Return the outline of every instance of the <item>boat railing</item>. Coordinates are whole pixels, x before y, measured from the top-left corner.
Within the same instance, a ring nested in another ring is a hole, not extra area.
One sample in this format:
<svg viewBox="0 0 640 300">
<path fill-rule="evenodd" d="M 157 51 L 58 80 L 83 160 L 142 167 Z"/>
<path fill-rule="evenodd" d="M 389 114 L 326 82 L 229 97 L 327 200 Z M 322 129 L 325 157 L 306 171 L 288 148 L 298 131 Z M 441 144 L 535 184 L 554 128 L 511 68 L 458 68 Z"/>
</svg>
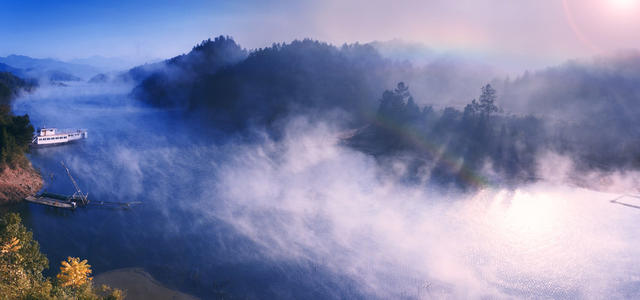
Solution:
<svg viewBox="0 0 640 300">
<path fill-rule="evenodd" d="M 57 134 L 78 133 L 86 132 L 88 130 L 81 128 L 68 128 L 66 129 L 59 129 L 57 130 Z"/>
</svg>

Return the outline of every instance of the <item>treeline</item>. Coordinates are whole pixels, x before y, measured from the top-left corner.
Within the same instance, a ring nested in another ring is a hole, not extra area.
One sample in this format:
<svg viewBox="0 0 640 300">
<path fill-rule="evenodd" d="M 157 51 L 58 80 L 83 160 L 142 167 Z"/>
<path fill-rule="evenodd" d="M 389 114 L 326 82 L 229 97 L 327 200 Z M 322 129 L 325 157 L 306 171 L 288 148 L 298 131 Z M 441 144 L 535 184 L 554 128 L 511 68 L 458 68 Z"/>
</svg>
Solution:
<svg viewBox="0 0 640 300">
<path fill-rule="evenodd" d="M 555 143 L 554 150 L 572 157 L 578 168 L 604 170 L 604 171 L 640 169 L 640 92 L 640 52 L 633 51 L 612 56 L 596 58 L 591 61 L 572 61 L 559 66 L 525 74 L 503 85 L 501 94 L 502 102 L 511 110 L 545 116 Z"/>
<path fill-rule="evenodd" d="M 9 72 L 0 72 L 0 105 L 9 105 L 11 100 L 16 96 L 22 91 L 31 92 L 37 85 L 36 81 L 29 80 L 25 80 L 16 76 Z"/>
<path fill-rule="evenodd" d="M 401 65 L 393 68 L 394 63 L 381 57 L 375 49 L 368 45 L 355 44 L 338 47 L 307 39 L 286 44 L 274 44 L 270 47 L 255 50 L 250 53 L 240 47 L 230 38 L 221 36 L 213 40 L 208 40 L 197 46 L 188 54 L 171 59 L 160 65 L 149 65 L 136 68 L 130 71 L 130 77 L 142 80 L 133 92 L 136 97 L 154 105 L 166 107 L 183 107 L 192 112 L 198 112 L 220 125 L 235 128 L 244 128 L 250 125 L 271 125 L 288 114 L 314 112 L 315 115 L 337 109 L 353 114 L 353 123 L 363 124 L 375 111 L 377 105 L 373 100 L 379 86 L 388 85 L 391 69 L 401 69 Z"/>
<path fill-rule="evenodd" d="M 33 234 L 22 224 L 20 216 L 15 213 L 1 213 L 0 218 L 0 299 L 41 299 L 45 300 L 64 299 L 95 299 L 114 300 L 123 299 L 125 295 L 123 291 L 104 286 L 97 288 L 93 287 L 90 265 L 76 258 L 69 258 L 61 263 L 60 272 L 55 279 L 45 277 L 42 272 L 48 267 L 49 262 L 46 256 L 40 252 L 39 243 L 33 239 Z"/>
<path fill-rule="evenodd" d="M 496 179 L 486 175 L 492 173 L 498 175 L 505 181 L 519 182 L 534 179 L 536 175 L 536 158 L 539 150 L 547 144 L 543 123 L 540 119 L 530 116 L 522 117 L 497 114 L 500 110 L 496 103 L 496 91 L 489 85 L 484 86 L 478 100 L 474 100 L 462 110 L 451 107 L 436 112 L 430 105 L 420 108 L 415 102 L 407 86 L 401 81 L 394 90 L 388 90 L 383 93 L 375 120 L 371 125 L 362 129 L 347 141 L 349 145 L 379 157 L 394 156 L 400 153 L 405 153 L 414 158 L 410 165 L 412 172 L 409 177 L 428 176 L 430 181 L 439 184 L 452 184 L 465 188 L 475 185 L 481 185 Z"/>
<path fill-rule="evenodd" d="M 12 166 L 24 162 L 24 152 L 26 152 L 31 141 L 34 129 L 30 122 L 28 115 L 20 116 L 15 116 L 11 113 L 10 106 L 10 101 L 22 91 L 31 91 L 36 87 L 35 83 L 21 79 L 7 72 L 2 72 L 0 75 L 0 170 L 7 166 Z"/>
<path fill-rule="evenodd" d="M 519 183 L 538 179 L 537 171 L 543 152 L 557 153 L 571 158 L 577 171 L 619 171 L 640 169 L 640 137 L 637 132 L 638 121 L 619 111 L 615 104 L 610 102 L 598 108 L 584 108 L 598 113 L 590 114 L 590 119 L 576 113 L 573 119 L 558 119 L 528 115 L 505 114 L 497 104 L 497 92 L 490 84 L 482 87 L 480 97 L 461 109 L 450 107 L 437 111 L 430 106 L 419 108 L 404 83 L 399 83 L 395 89 L 383 92 L 374 123 L 360 130 L 347 141 L 349 145 L 379 157 L 396 157 L 400 153 L 406 153 L 412 159 L 409 177 L 427 176 L 431 182 L 454 184 L 463 188 L 484 183 Z"/>
<path fill-rule="evenodd" d="M 130 70 L 128 76 L 139 83 L 132 92 L 135 97 L 155 106 L 173 108 L 178 107 L 209 122 L 219 129 L 237 130 L 252 127 L 276 129 L 283 119 L 296 114 L 322 118 L 335 111 L 345 112 L 339 120 L 352 129 L 374 123 L 350 140 L 351 144 L 374 154 L 408 152 L 417 161 L 413 164 L 416 174 L 427 172 L 431 180 L 454 184 L 480 172 L 509 181 L 534 180 L 538 154 L 548 150 L 572 158 L 578 169 L 604 171 L 640 169 L 640 106 L 638 102 L 640 91 L 640 54 L 600 60 L 593 64 L 570 63 L 531 74 L 527 73 L 514 80 L 492 81 L 493 85 L 501 88 L 500 99 L 492 86 L 484 86 L 479 98 L 465 107 L 436 110 L 429 106 L 422 107 L 411 96 L 405 84 L 392 91 L 386 91 L 378 104 L 380 87 L 389 86 L 402 78 L 412 81 L 429 103 L 447 103 L 456 93 L 444 97 L 446 91 L 468 85 L 471 72 L 448 72 L 449 66 L 430 65 L 424 69 L 384 58 L 370 45 L 355 44 L 338 47 L 309 39 L 248 51 L 240 47 L 230 37 L 221 37 L 198 44 L 191 52 L 160 63 L 141 66 Z M 515 114 L 503 114 L 495 103 L 499 99 L 506 110 Z M 437 89 L 434 94 L 424 89 Z"/>
</svg>

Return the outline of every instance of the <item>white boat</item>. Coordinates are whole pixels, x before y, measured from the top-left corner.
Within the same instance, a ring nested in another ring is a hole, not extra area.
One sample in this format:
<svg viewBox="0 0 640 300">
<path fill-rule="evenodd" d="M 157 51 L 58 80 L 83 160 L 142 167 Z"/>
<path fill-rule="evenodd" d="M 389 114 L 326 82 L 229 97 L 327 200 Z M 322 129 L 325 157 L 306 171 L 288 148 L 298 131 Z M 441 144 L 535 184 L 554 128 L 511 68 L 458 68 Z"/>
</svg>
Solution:
<svg viewBox="0 0 640 300">
<path fill-rule="evenodd" d="M 31 144 L 33 146 L 41 146 L 58 145 L 67 143 L 88 138 L 87 130 L 82 129 L 64 130 L 59 130 L 55 128 L 39 128 L 37 133 L 34 137 Z"/>
</svg>

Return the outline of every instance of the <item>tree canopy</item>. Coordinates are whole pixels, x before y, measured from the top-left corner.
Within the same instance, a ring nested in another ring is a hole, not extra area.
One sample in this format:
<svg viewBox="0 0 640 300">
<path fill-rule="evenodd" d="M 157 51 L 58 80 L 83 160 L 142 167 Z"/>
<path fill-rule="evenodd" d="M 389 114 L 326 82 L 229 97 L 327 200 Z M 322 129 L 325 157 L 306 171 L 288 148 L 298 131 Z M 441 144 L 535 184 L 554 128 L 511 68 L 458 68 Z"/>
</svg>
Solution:
<svg viewBox="0 0 640 300">
<path fill-rule="evenodd" d="M 377 87 L 384 85 L 391 76 L 392 62 L 381 57 L 372 46 L 356 44 L 339 47 L 308 39 L 273 45 L 269 47 L 258 49 L 248 53 L 235 44 L 232 39 L 221 37 L 211 41 L 206 41 L 195 47 L 190 53 L 166 61 L 154 71 L 145 75 L 133 92 L 137 98 L 157 106 L 186 108 L 189 112 L 201 114 L 217 123 L 234 128 L 243 128 L 253 124 L 268 126 L 293 113 L 305 113 L 312 112 L 316 115 L 339 109 L 352 115 L 355 123 L 363 124 L 376 110 L 375 96 Z"/>
<path fill-rule="evenodd" d="M 47 300 L 60 299 L 105 299 L 116 300 L 125 298 L 123 291 L 103 286 L 102 291 L 96 291 L 91 283 L 91 279 L 88 275 L 92 272 L 86 260 L 70 257 L 67 261 L 63 261 L 60 273 L 55 281 L 43 276 L 42 272 L 48 267 L 49 262 L 45 255 L 41 253 L 38 242 L 34 240 L 31 232 L 22 224 L 20 216 L 15 213 L 5 213 L 0 216 L 0 295 L 2 299 L 43 299 Z"/>
</svg>

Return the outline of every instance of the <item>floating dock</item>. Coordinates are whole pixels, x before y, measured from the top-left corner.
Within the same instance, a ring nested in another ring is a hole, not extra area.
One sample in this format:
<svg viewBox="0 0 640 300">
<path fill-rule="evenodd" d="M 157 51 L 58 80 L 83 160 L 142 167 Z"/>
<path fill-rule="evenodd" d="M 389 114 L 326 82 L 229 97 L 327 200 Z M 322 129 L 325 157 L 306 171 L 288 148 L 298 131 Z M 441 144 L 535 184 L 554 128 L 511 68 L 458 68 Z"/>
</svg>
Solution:
<svg viewBox="0 0 640 300">
<path fill-rule="evenodd" d="M 75 202 L 66 201 L 54 198 L 47 197 L 42 195 L 36 195 L 35 197 L 33 196 L 29 196 L 25 198 L 26 201 L 38 204 L 55 207 L 59 208 L 74 209 L 78 206 Z"/>
<path fill-rule="evenodd" d="M 90 204 L 96 206 L 101 206 L 119 208 L 130 208 L 131 206 L 141 204 L 141 202 L 123 202 L 101 201 L 89 203 L 88 194 L 83 193 L 67 167 L 61 162 L 62 165 L 65 169 L 76 191 L 73 195 L 69 196 L 65 195 L 46 192 L 24 198 L 26 201 L 47 206 L 70 209 L 74 209 L 80 206 L 84 207 Z"/>
</svg>

